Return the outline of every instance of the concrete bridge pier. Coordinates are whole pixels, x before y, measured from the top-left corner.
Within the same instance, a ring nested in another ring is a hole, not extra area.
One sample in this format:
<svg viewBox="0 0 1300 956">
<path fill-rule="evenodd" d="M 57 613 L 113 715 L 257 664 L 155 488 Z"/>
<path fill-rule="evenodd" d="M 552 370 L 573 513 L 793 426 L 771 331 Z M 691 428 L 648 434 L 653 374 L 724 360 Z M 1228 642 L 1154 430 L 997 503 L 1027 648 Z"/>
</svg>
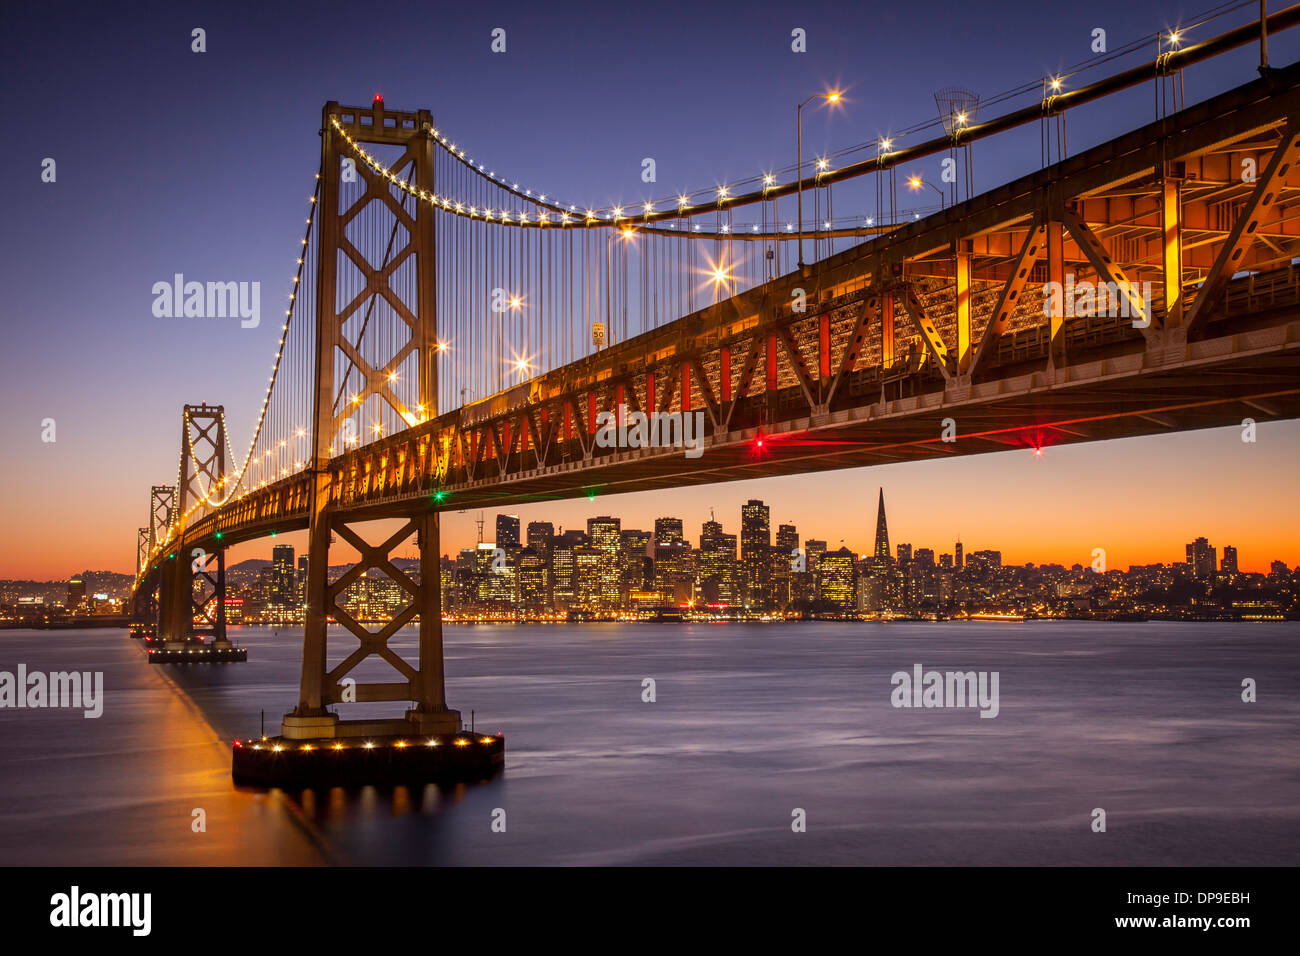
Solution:
<svg viewBox="0 0 1300 956">
<path fill-rule="evenodd" d="M 440 543 L 440 514 L 432 510 L 415 519 L 420 560 L 419 617 L 419 680 L 415 683 L 414 707 L 406 712 L 405 719 L 416 727 L 418 732 L 425 735 L 453 733 L 461 728 L 460 711 L 447 708 L 445 696 L 443 636 L 442 629 Z"/>
<path fill-rule="evenodd" d="M 214 612 L 212 616 L 213 624 L 214 648 L 218 650 L 231 650 L 232 645 L 227 636 L 225 562 L 224 549 L 216 551 L 216 576 L 207 575 L 213 586 L 213 593 L 208 600 L 215 603 Z"/>
<path fill-rule="evenodd" d="M 167 558 L 162 568 L 160 590 L 162 596 L 159 638 L 167 649 L 183 648 L 192 636 L 192 593 L 193 581 L 191 571 L 182 554 L 177 552 L 174 557 Z"/>
</svg>

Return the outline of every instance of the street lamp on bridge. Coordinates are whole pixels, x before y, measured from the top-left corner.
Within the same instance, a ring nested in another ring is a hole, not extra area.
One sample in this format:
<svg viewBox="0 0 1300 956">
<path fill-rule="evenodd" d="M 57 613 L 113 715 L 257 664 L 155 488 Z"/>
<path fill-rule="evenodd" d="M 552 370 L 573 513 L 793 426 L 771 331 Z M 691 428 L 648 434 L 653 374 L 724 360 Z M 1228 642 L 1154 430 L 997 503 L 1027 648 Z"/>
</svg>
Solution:
<svg viewBox="0 0 1300 956">
<path fill-rule="evenodd" d="M 802 200 L 802 136 L 801 113 L 803 108 L 815 99 L 824 99 L 828 103 L 833 105 L 839 102 L 841 95 L 839 91 L 832 91 L 827 93 L 815 94 L 797 106 L 797 188 L 798 247 L 798 264 L 801 269 L 804 265 L 803 257 Z"/>
<path fill-rule="evenodd" d="M 941 201 L 941 210 L 946 208 L 946 205 L 944 193 L 932 183 L 925 181 L 919 176 L 914 175 L 908 178 L 908 185 L 913 191 L 918 190 L 923 186 L 927 186 L 933 190 L 938 194 Z"/>
</svg>

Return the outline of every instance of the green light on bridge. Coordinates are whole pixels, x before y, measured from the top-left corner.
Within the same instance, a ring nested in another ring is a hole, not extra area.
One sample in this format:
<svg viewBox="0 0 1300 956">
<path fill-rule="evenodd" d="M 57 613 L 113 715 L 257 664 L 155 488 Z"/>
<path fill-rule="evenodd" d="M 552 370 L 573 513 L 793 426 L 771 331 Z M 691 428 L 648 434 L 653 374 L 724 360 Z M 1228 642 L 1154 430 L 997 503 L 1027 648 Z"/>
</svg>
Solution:
<svg viewBox="0 0 1300 956">
<path fill-rule="evenodd" d="M 223 532 L 218 531 L 214 533 L 214 539 L 218 541 L 222 540 L 224 536 Z"/>
<path fill-rule="evenodd" d="M 444 490 L 437 490 L 432 496 L 433 500 L 437 503 L 443 502 L 447 496 L 447 492 Z"/>
</svg>

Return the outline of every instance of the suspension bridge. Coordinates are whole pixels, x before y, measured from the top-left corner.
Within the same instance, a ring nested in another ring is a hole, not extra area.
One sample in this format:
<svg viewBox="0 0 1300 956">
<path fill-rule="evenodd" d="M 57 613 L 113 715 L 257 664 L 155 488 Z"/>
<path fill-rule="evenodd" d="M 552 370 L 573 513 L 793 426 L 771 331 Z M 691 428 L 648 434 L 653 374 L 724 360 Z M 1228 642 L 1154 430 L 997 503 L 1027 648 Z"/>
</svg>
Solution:
<svg viewBox="0 0 1300 956">
<path fill-rule="evenodd" d="M 1044 80 L 1042 101 L 989 118 L 974 101 L 950 98 L 929 139 L 905 146 L 881 138 L 862 158 L 836 166 L 825 158 L 739 183 L 622 206 L 592 207 L 540 192 L 477 160 L 426 112 L 327 103 L 322 111 L 320 163 L 280 337 L 247 451 L 234 452 L 221 406 L 185 405 L 175 483 L 151 488 L 149 525 L 139 529 L 135 610 L 164 651 L 230 653 L 223 612 L 225 548 L 260 537 L 306 528 L 309 536 L 300 697 L 275 738 L 276 755 L 354 749 L 355 740 L 446 742 L 500 761 L 500 739 L 463 737 L 460 716 L 445 703 L 439 563 L 440 512 L 1162 433 L 1300 416 L 1300 285 L 1295 162 L 1300 151 L 1300 65 L 1267 66 L 1265 37 L 1300 23 L 1300 5 L 1195 44 L 1170 41 L 1157 59 L 1085 84 Z M 1064 133 L 1069 109 L 1137 87 L 1154 89 L 1154 119 L 1094 147 L 1068 155 Z M 1042 168 L 985 192 L 973 192 L 972 146 L 1032 123 L 1041 127 Z M 1227 51 L 1259 43 L 1259 76 L 1189 107 L 1181 101 L 1182 71 Z M 385 572 L 410 596 L 405 610 L 375 632 L 350 617 L 338 599 L 368 569 Z M 901 212 L 897 176 L 922 157 L 948 157 L 960 172 L 933 213 Z M 700 454 L 686 455 L 678 443 L 610 440 L 647 420 L 668 432 L 700 422 Z M 833 214 L 834 187 L 854 181 L 876 191 L 872 213 Z M 350 700 L 406 705 L 400 717 L 343 721 L 332 707 Z M 332 543 L 340 538 L 361 556 L 338 581 L 328 581 Z M 266 783 L 271 766 L 236 746 L 236 777 Z M 407 624 L 419 623 L 418 661 L 406 661 L 387 641 Z M 419 552 L 419 579 L 399 571 L 390 557 L 413 537 Z M 372 543 L 358 525 L 376 519 L 399 519 L 397 530 Z M 379 661 L 389 678 L 349 684 L 348 674 Z M 339 623 L 355 641 L 327 641 L 328 622 Z M 195 625 L 212 628 L 212 642 L 197 641 Z"/>
</svg>

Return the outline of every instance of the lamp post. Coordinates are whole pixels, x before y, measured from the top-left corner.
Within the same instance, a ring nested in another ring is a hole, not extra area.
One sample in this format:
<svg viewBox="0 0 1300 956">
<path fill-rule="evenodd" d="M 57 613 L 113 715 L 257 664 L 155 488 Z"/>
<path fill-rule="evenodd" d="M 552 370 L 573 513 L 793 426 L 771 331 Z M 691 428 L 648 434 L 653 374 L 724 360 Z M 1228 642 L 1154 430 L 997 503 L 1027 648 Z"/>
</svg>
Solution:
<svg viewBox="0 0 1300 956">
<path fill-rule="evenodd" d="M 945 198 L 943 192 L 933 184 L 925 181 L 918 176 L 911 176 L 908 181 L 909 187 L 914 190 L 919 189 L 922 185 L 927 186 L 932 189 L 938 194 L 941 201 L 941 210 L 946 208 Z"/>
<path fill-rule="evenodd" d="M 837 90 L 829 93 L 815 94 L 797 106 L 797 165 L 798 169 L 797 200 L 798 235 L 798 264 L 801 269 L 804 265 L 803 258 L 802 199 L 802 137 L 801 114 L 803 108 L 815 99 L 824 99 L 831 104 L 837 103 L 840 98 L 840 94 Z"/>
<path fill-rule="evenodd" d="M 625 226 L 610 233 L 607 237 L 605 263 L 606 261 L 605 306 L 606 332 L 606 345 L 613 344 L 608 341 L 613 338 L 614 324 L 614 318 L 613 309 L 617 306 L 613 301 L 613 269 L 612 246 L 615 238 L 621 237 L 625 242 L 630 242 L 635 234 L 634 230 L 630 227 Z M 620 334 L 625 334 L 627 330 L 620 328 Z"/>
</svg>

